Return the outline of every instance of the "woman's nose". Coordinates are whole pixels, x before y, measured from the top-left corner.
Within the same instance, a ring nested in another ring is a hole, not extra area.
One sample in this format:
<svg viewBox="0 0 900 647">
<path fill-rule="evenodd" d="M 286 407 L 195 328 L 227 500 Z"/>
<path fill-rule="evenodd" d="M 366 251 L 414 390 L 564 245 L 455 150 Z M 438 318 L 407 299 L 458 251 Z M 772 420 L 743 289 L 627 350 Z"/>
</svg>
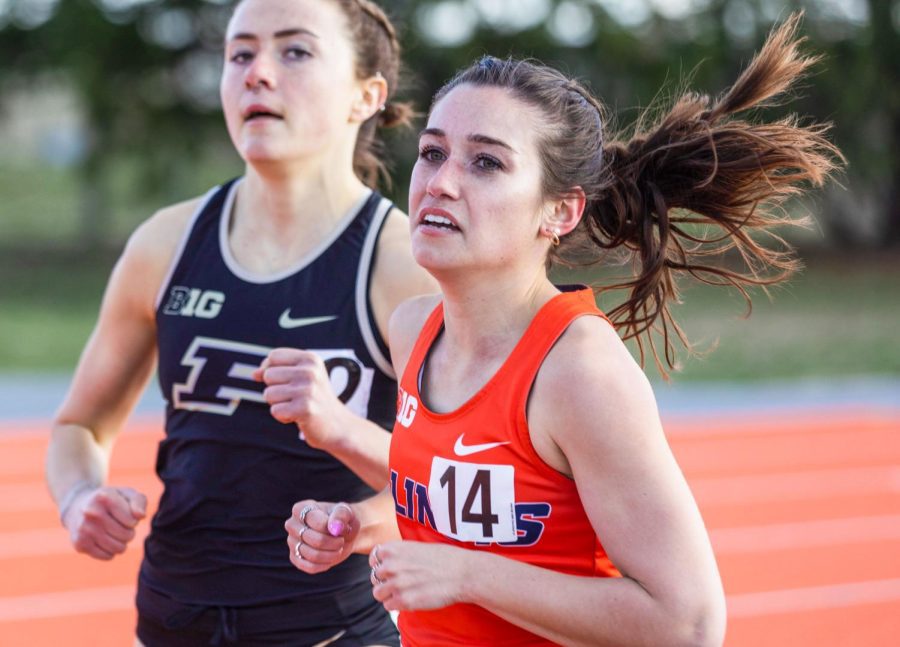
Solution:
<svg viewBox="0 0 900 647">
<path fill-rule="evenodd" d="M 270 57 L 263 53 L 259 53 L 254 58 L 252 62 L 248 67 L 245 74 L 245 84 L 248 89 L 253 89 L 264 86 L 270 90 L 276 88 L 275 74 L 274 65 Z"/>
<path fill-rule="evenodd" d="M 458 197 L 459 191 L 459 176 L 456 162 L 448 159 L 435 169 L 428 181 L 426 186 L 426 190 L 428 194 L 434 197 L 445 197 L 454 198 Z"/>
</svg>

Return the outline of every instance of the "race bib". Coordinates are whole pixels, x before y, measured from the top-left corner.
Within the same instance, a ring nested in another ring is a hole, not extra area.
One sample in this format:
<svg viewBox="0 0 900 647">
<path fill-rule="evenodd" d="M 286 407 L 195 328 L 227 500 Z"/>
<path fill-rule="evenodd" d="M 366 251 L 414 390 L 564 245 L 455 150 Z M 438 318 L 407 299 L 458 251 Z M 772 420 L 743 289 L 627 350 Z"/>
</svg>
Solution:
<svg viewBox="0 0 900 647">
<path fill-rule="evenodd" d="M 479 464 L 450 460 L 437 456 L 433 459 L 428 489 L 428 494 L 437 530 L 444 535 L 461 541 L 480 542 L 513 542 L 517 540 L 515 517 L 514 468 L 510 465 Z"/>
</svg>

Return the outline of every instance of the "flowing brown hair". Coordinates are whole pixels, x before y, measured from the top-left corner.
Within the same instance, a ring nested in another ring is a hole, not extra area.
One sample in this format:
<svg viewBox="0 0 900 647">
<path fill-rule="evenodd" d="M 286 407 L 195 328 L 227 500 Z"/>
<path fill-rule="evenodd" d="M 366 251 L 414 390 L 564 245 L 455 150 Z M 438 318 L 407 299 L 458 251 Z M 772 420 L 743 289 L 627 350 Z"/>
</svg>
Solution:
<svg viewBox="0 0 900 647">
<path fill-rule="evenodd" d="M 783 201 L 825 181 L 845 161 L 839 150 L 825 137 L 830 124 L 802 125 L 796 115 L 769 122 L 757 122 L 735 116 L 748 110 L 774 104 L 819 58 L 800 54 L 797 32 L 801 14 L 794 14 L 772 32 L 756 56 L 728 91 L 717 99 L 687 91 L 658 119 L 648 110 L 637 121 L 628 137 L 605 138 L 606 109 L 581 83 L 537 62 L 485 57 L 459 73 L 436 94 L 433 105 L 459 84 L 503 87 L 525 103 L 538 109 L 546 118 L 537 139 L 543 167 L 543 195 L 558 198 L 581 186 L 588 200 L 580 226 L 551 251 L 548 263 L 591 265 L 608 261 L 609 251 L 623 251 L 634 267 L 634 275 L 602 290 L 626 289 L 628 298 L 607 313 L 624 339 L 635 338 L 643 364 L 646 342 L 662 375 L 667 374 L 651 333 L 658 330 L 664 343 L 663 358 L 670 369 L 676 364 L 673 336 L 690 349 L 691 345 L 673 317 L 669 305 L 679 299 L 677 276 L 687 274 L 705 283 L 736 287 L 750 306 L 749 285 L 773 285 L 792 275 L 800 266 L 793 249 L 775 230 L 784 225 L 803 224 L 783 211 Z M 734 255 L 742 262 L 737 268 L 725 258 Z M 584 261 L 585 240 L 589 248 L 589 259 Z"/>
</svg>

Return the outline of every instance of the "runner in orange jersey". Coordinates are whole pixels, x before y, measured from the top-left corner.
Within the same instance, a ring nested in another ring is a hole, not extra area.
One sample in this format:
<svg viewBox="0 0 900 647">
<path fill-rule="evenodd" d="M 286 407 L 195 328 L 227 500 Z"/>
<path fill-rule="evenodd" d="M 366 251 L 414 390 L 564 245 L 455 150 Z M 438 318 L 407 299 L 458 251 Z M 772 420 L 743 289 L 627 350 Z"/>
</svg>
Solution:
<svg viewBox="0 0 900 647">
<path fill-rule="evenodd" d="M 572 644 L 719 645 L 725 634 L 724 596 L 712 549 L 697 506 L 665 440 L 651 388 L 619 337 L 638 337 L 654 324 L 678 335 L 668 309 L 679 273 L 738 286 L 782 280 L 794 270 L 793 258 L 761 244 L 751 230 L 767 232 L 787 219 L 768 208 L 796 190 L 800 181 L 823 182 L 841 157 L 818 126 L 802 128 L 792 121 L 752 124 L 732 116 L 782 93 L 813 62 L 797 53 L 796 17 L 774 33 L 750 67 L 718 102 L 687 94 L 656 125 L 624 142 L 605 140 L 605 111 L 586 88 L 556 71 L 534 63 L 485 57 L 459 74 L 436 94 L 411 182 L 410 206 L 413 256 L 439 281 L 443 295 L 407 301 L 393 316 L 390 333 L 393 362 L 401 381 L 390 459 L 392 486 L 376 498 L 352 505 L 299 501 L 286 525 L 293 564 L 305 572 L 320 573 L 355 552 L 369 552 L 375 598 L 399 614 L 403 645 L 521 645 Z M 602 317 L 589 289 L 562 289 L 550 283 L 546 268 L 570 249 L 604 263 L 608 249 L 632 253 L 638 270 L 625 303 Z M 747 273 L 707 258 L 736 246 L 748 262 Z M 667 333 L 664 357 L 672 363 L 672 348 Z"/>
</svg>

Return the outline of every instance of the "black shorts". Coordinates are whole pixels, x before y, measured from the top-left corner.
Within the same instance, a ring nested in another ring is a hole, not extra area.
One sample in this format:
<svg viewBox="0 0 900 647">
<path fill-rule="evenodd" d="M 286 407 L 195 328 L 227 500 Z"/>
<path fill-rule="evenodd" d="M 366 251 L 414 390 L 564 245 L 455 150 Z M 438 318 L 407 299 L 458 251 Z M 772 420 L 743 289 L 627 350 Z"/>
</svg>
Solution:
<svg viewBox="0 0 900 647">
<path fill-rule="evenodd" d="M 322 643 L 332 647 L 363 647 L 369 645 L 385 645 L 396 647 L 400 645 L 397 629 L 389 615 L 372 596 L 370 584 L 365 583 L 341 594 L 302 600 L 295 600 L 259 606 L 237 607 L 195 606 L 182 604 L 143 585 L 139 585 L 137 597 L 138 618 L 137 637 L 147 647 L 205 647 L 209 645 L 237 645 L 248 647 L 279 645 L 294 647 L 308 647 Z"/>
</svg>

